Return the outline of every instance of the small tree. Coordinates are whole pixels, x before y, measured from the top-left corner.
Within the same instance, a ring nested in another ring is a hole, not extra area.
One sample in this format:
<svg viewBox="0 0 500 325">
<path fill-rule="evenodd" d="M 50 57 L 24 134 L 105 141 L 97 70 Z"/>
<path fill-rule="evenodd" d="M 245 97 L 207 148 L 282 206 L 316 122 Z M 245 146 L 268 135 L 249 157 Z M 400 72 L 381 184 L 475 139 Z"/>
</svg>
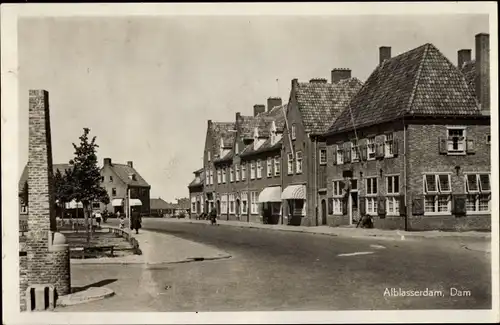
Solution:
<svg viewBox="0 0 500 325">
<path fill-rule="evenodd" d="M 91 206 L 92 202 L 99 201 L 105 204 L 109 204 L 109 197 L 105 189 L 99 185 L 101 177 L 99 168 L 97 162 L 96 150 L 98 146 L 95 142 L 96 138 L 95 136 L 89 141 L 90 128 L 84 128 L 83 135 L 79 136 L 80 142 L 79 146 L 73 143 L 75 151 L 75 159 L 69 162 L 73 168 L 71 174 L 71 180 L 67 185 L 72 187 L 70 198 L 82 203 L 83 203 L 85 224 L 87 233 L 87 241 L 91 240 L 90 239 L 88 230 L 89 226 L 88 220 L 91 212 Z"/>
</svg>

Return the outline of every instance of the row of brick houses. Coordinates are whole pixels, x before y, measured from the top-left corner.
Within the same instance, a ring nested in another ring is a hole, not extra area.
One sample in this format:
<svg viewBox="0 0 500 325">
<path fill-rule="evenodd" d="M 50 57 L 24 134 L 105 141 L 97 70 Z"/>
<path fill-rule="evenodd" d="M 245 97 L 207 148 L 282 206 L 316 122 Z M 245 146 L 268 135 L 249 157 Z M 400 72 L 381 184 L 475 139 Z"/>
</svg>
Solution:
<svg viewBox="0 0 500 325">
<path fill-rule="evenodd" d="M 391 47 L 379 47 L 379 62 L 365 83 L 353 78 L 349 69 L 333 69 L 330 83 L 325 79 L 313 79 L 308 82 L 292 80 L 289 101 L 283 105 L 280 98 L 269 98 L 267 106 L 255 104 L 253 117 L 236 113 L 234 122 L 208 122 L 205 144 L 203 168 L 195 171 L 195 178 L 189 185 L 192 217 L 216 208 L 220 219 L 313 226 L 320 225 L 356 225 L 362 216 L 371 215 L 377 228 L 414 230 L 437 229 L 491 229 L 489 34 L 482 33 L 475 36 L 475 61 L 471 57 L 471 49 L 458 50 L 458 66 L 453 65 L 433 44 L 425 44 L 391 58 Z"/>
</svg>

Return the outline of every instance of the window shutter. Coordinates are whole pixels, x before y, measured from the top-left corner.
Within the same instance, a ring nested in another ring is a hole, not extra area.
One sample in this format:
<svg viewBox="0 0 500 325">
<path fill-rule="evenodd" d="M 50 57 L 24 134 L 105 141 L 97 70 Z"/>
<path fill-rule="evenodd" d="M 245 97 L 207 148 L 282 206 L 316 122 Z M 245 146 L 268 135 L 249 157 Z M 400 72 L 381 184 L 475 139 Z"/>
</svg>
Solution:
<svg viewBox="0 0 500 325">
<path fill-rule="evenodd" d="M 334 166 L 335 165 L 337 164 L 337 149 L 338 151 L 337 145 L 333 145 L 333 156 L 332 160 Z"/>
<path fill-rule="evenodd" d="M 474 140 L 470 138 L 467 138 L 466 143 L 466 150 L 468 154 L 474 154 L 475 152 L 474 144 Z"/>
<path fill-rule="evenodd" d="M 383 152 L 384 147 L 382 143 L 376 143 L 375 146 L 376 151 L 375 149 L 376 158 L 383 158 L 384 156 L 384 150 Z"/>
<path fill-rule="evenodd" d="M 439 153 L 442 154 L 447 154 L 447 139 L 443 137 L 440 137 L 439 140 Z"/>
<path fill-rule="evenodd" d="M 367 159 L 367 145 L 364 144 L 360 146 L 360 152 L 361 150 L 360 158 L 361 156 L 361 161 L 366 161 Z"/>
<path fill-rule="evenodd" d="M 366 202 L 365 197 L 359 197 L 359 209 L 361 217 L 366 215 Z"/>
<path fill-rule="evenodd" d="M 456 216 L 465 216 L 466 214 L 466 195 L 462 194 L 457 194 L 459 195 L 453 195 L 452 198 L 452 213 Z"/>
<path fill-rule="evenodd" d="M 412 214 L 415 215 L 423 215 L 424 213 L 424 197 L 422 196 L 418 196 L 412 199 Z"/>
<path fill-rule="evenodd" d="M 343 199 L 342 202 L 342 213 L 343 215 L 347 215 L 347 199 Z"/>
<path fill-rule="evenodd" d="M 394 139 L 393 142 L 393 155 L 396 156 L 399 154 L 399 141 L 396 139 Z"/>
<path fill-rule="evenodd" d="M 400 195 L 399 198 L 399 212 L 400 216 L 406 216 L 406 208 L 405 195 Z"/>
<path fill-rule="evenodd" d="M 385 201 L 385 197 L 381 196 L 378 196 L 377 199 L 378 208 L 377 206 L 377 212 L 379 216 L 385 216 L 386 214 L 386 208 Z"/>
<path fill-rule="evenodd" d="M 333 198 L 328 198 L 328 214 L 333 214 Z"/>
<path fill-rule="evenodd" d="M 344 147 L 344 162 L 347 163 L 351 162 L 351 153 L 350 146 L 349 144 L 345 144 Z"/>
</svg>

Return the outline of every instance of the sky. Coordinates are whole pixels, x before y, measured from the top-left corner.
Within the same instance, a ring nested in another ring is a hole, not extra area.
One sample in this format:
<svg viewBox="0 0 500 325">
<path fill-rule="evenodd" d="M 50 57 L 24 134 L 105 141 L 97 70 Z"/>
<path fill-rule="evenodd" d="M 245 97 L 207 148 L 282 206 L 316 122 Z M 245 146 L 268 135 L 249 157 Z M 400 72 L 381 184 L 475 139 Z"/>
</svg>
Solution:
<svg viewBox="0 0 500 325">
<path fill-rule="evenodd" d="M 353 76 L 365 81 L 378 63 L 378 47 L 391 45 L 394 56 L 426 43 L 432 43 L 456 65 L 458 49 L 474 49 L 474 35 L 488 31 L 488 17 L 482 15 L 397 16 L 166 16 L 21 18 L 18 25 L 19 88 L 19 174 L 28 160 L 28 89 L 44 89 L 49 91 L 53 158 L 54 163 L 67 163 L 74 155 L 72 143 L 78 143 L 84 127 L 89 127 L 92 135 L 97 136 L 99 164 L 107 157 L 120 164 L 132 160 L 136 169 L 151 186 L 151 197 L 160 197 L 169 201 L 188 196 L 187 184 L 194 178 L 193 172 L 201 167 L 208 118 L 214 121 L 234 121 L 236 112 L 251 116 L 254 104 L 265 104 L 269 96 L 280 96 L 287 103 L 292 79 L 303 81 L 318 77 L 330 79 L 330 71 L 335 68 L 350 68 Z"/>
</svg>

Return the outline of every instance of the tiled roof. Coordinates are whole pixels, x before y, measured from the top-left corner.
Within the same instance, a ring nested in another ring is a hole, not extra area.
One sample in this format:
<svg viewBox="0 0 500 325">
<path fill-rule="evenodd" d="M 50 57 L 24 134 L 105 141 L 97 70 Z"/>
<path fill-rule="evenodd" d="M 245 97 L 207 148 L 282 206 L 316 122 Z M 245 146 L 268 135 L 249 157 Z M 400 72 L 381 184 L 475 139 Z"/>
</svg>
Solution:
<svg viewBox="0 0 500 325">
<path fill-rule="evenodd" d="M 461 115 L 480 115 L 476 100 L 463 75 L 438 49 L 431 44 L 426 44 L 387 60 L 375 69 L 358 93 L 353 98 L 348 106 L 332 125 L 328 132 L 329 133 L 352 129 L 354 121 L 356 127 L 370 125 L 388 121 L 401 116 L 442 115 L 454 116 Z"/>
<path fill-rule="evenodd" d="M 234 155 L 232 150 L 230 151 L 228 151 L 223 157 L 214 159 L 214 163 L 229 161 L 231 161 Z"/>
<path fill-rule="evenodd" d="M 204 183 L 205 177 L 205 173 L 203 169 L 202 169 L 198 171 L 197 170 L 197 174 L 195 177 L 190 183 L 188 186 L 189 188 L 191 187 L 202 186 Z"/>
<path fill-rule="evenodd" d="M 466 81 L 468 84 L 472 92 L 475 94 L 475 88 L 477 75 L 476 72 L 476 64 L 475 59 L 471 61 L 465 62 L 462 67 L 459 67 L 463 74 L 464 74 Z"/>
<path fill-rule="evenodd" d="M 276 106 L 266 112 L 261 113 L 256 116 L 240 116 L 239 124 L 240 130 L 240 134 L 243 139 L 253 139 L 253 133 L 256 126 L 259 130 L 259 135 L 263 137 L 268 137 L 272 121 L 274 121 L 278 132 L 282 132 L 284 127 L 285 121 L 284 110 L 286 112 L 287 104 Z"/>
<path fill-rule="evenodd" d="M 18 184 L 18 190 L 21 191 L 23 190 L 24 184 L 28 179 L 28 168 L 27 163 L 24 168 Z M 53 174 L 55 175 L 58 169 L 62 173 L 60 174 L 64 175 L 66 170 L 71 170 L 72 166 L 69 164 L 53 164 Z"/>
<path fill-rule="evenodd" d="M 325 82 L 307 82 L 309 83 L 298 82 L 296 89 L 296 97 L 299 109 L 302 115 L 305 131 L 309 133 L 318 134 L 326 131 L 331 124 L 341 112 L 351 97 L 361 88 L 362 84 L 360 80 L 355 78 L 341 80 L 340 82 L 333 84 Z"/>
<path fill-rule="evenodd" d="M 129 166 L 126 164 L 121 164 L 113 163 L 111 166 L 112 169 L 123 182 L 129 185 L 134 186 L 148 187 L 150 186 L 134 168 Z M 130 174 L 135 174 L 135 180 L 129 178 Z"/>
<path fill-rule="evenodd" d="M 235 129 L 235 123 L 233 122 L 214 122 L 210 125 L 212 125 L 212 135 L 214 138 L 216 145 L 219 146 L 220 144 L 220 140 L 223 139 L 225 148 L 226 147 L 231 147 L 233 143 L 235 134 L 236 133 L 231 131 Z"/>
<path fill-rule="evenodd" d="M 160 198 L 151 198 L 150 201 L 150 209 L 152 210 L 156 210 L 171 209 L 175 206 L 173 205 L 175 204 L 169 203 Z"/>
<path fill-rule="evenodd" d="M 254 148 L 253 144 L 251 144 L 245 147 L 245 148 L 240 155 L 242 157 L 246 157 L 259 153 L 277 150 L 281 149 L 282 143 L 282 138 L 281 138 L 273 145 L 271 145 L 271 139 L 269 138 L 265 140 L 265 141 L 259 148 L 255 149 Z"/>
</svg>

